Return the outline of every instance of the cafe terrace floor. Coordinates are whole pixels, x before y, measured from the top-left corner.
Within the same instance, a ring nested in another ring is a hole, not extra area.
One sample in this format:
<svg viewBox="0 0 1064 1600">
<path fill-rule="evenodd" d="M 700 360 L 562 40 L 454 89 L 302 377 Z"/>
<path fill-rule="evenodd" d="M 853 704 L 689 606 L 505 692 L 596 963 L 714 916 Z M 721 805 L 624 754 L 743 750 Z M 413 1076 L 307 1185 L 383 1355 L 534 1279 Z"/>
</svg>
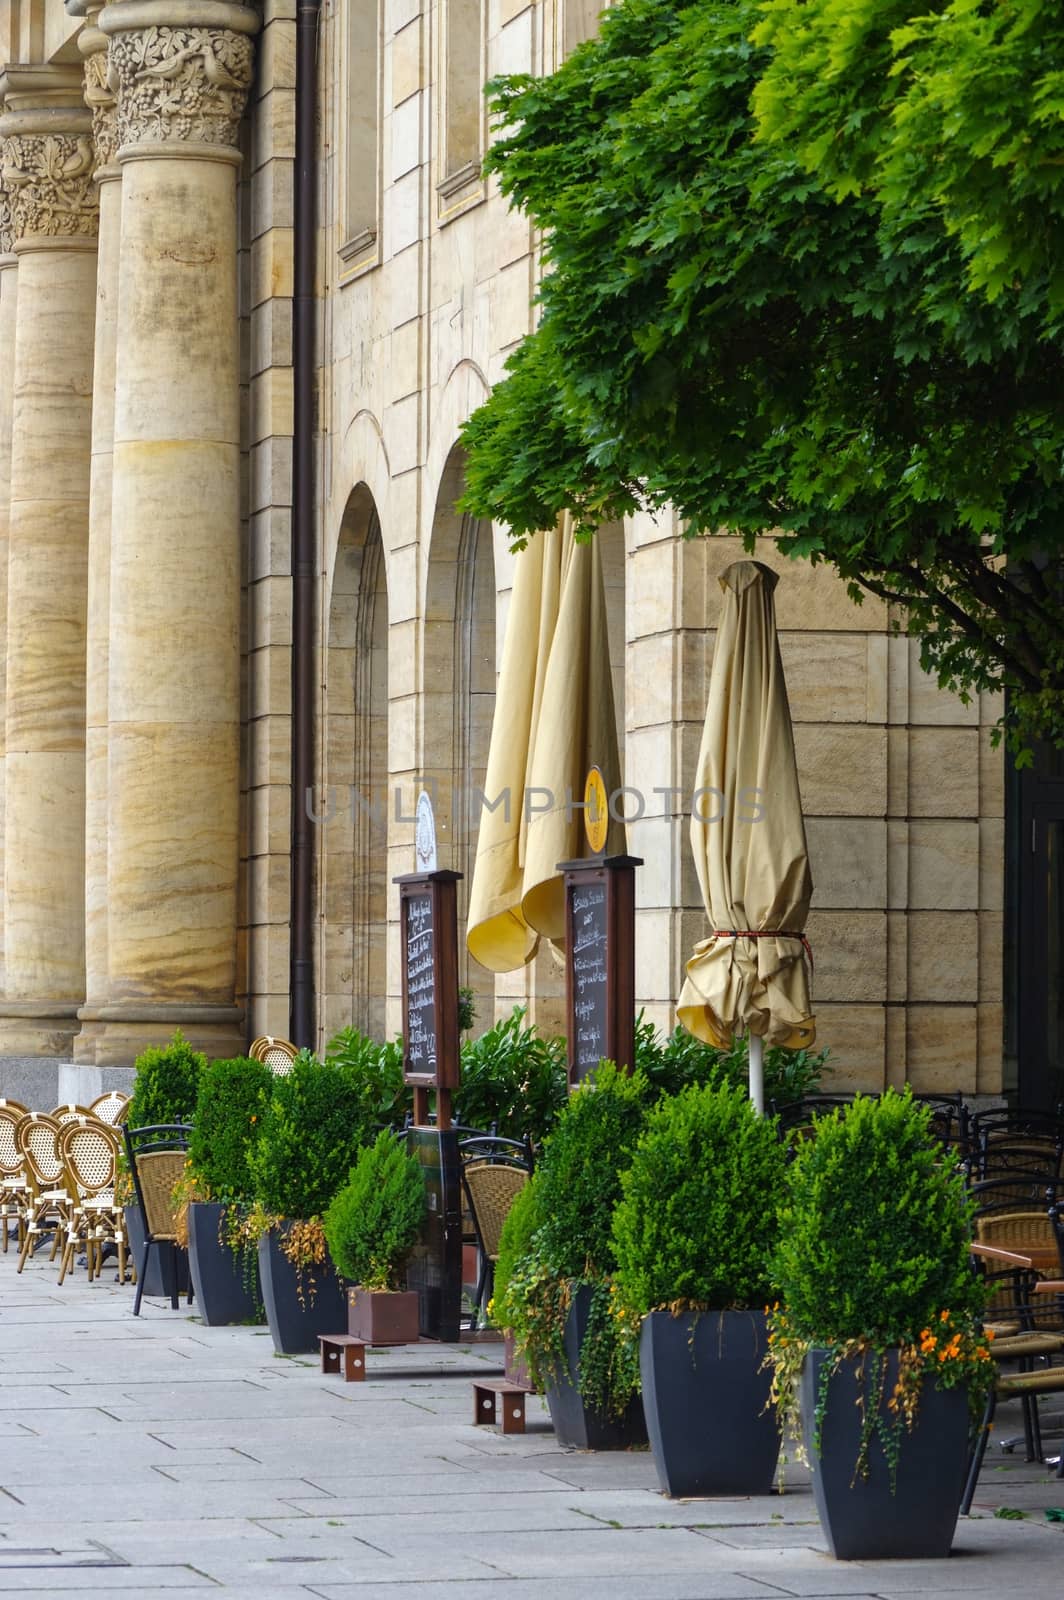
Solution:
<svg viewBox="0 0 1064 1600">
<path fill-rule="evenodd" d="M 660 1497 L 648 1453 L 585 1455 L 558 1449 L 540 1401 L 530 1401 L 528 1433 L 507 1438 L 472 1424 L 470 1375 L 496 1363 L 495 1347 L 419 1347 L 373 1354 L 364 1384 L 322 1376 L 312 1358 L 277 1358 L 264 1328 L 205 1329 L 189 1307 L 146 1300 L 139 1321 L 131 1317 L 132 1291 L 115 1285 L 113 1270 L 90 1286 L 81 1268 L 59 1288 L 56 1269 L 40 1255 L 17 1277 L 15 1252 L 0 1257 L 0 1595 L 205 1597 L 215 1593 L 266 1600 L 676 1600 L 780 1600 L 780 1596 L 1022 1596 L 1024 1600 L 1059 1600 L 1064 1582 L 1064 1525 L 1047 1521 L 1045 1509 L 1064 1504 L 1064 1482 L 991 1446 L 972 1518 L 961 1522 L 949 1561 L 840 1564 L 826 1556 L 804 1471 L 788 1468 L 786 1494 L 762 1499 L 671 1502 Z M 1019 1431 L 1004 1409 L 995 1440 Z"/>
</svg>

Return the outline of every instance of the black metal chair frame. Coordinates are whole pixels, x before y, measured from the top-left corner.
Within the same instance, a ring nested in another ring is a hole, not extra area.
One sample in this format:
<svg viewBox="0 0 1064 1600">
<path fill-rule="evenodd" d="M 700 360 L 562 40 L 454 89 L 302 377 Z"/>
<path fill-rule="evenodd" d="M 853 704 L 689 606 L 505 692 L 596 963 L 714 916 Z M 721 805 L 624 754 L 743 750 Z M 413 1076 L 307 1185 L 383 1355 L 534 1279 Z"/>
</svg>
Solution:
<svg viewBox="0 0 1064 1600">
<path fill-rule="evenodd" d="M 143 1219 L 145 1238 L 142 1260 L 139 1264 L 133 1316 L 139 1315 L 145 1280 L 153 1246 L 172 1243 L 168 1240 L 156 1239 L 150 1226 L 148 1209 L 145 1202 L 138 1164 L 139 1157 L 160 1152 L 187 1152 L 192 1129 L 190 1124 L 170 1124 L 148 1125 L 134 1129 L 125 1126 L 123 1130 L 125 1146 L 136 1197 Z M 170 1301 L 172 1310 L 178 1310 L 177 1270 L 175 1258 Z M 191 1281 L 188 1290 L 188 1303 L 192 1300 Z M 147 1140 L 141 1136 L 153 1136 Z"/>
<path fill-rule="evenodd" d="M 531 1144 L 527 1138 L 523 1143 L 504 1136 L 489 1133 L 473 1135 L 459 1142 L 459 1150 L 462 1161 L 461 1177 L 463 1192 L 473 1221 L 479 1261 L 478 1279 L 473 1304 L 471 1325 L 475 1329 L 479 1324 L 481 1313 L 491 1296 L 494 1277 L 494 1264 L 488 1255 L 475 1203 L 465 1172 L 466 1165 L 471 1162 L 507 1167 L 533 1173 L 533 1154 Z"/>
</svg>

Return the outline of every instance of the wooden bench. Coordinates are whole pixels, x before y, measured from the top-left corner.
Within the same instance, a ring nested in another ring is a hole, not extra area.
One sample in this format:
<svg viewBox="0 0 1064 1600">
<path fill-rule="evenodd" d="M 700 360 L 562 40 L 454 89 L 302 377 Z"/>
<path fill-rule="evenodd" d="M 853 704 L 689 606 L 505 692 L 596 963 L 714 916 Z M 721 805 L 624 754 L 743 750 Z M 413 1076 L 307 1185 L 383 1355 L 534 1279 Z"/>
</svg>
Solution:
<svg viewBox="0 0 1064 1600">
<path fill-rule="evenodd" d="M 497 1397 L 501 1396 L 503 1405 L 502 1434 L 524 1433 L 525 1429 L 525 1401 L 529 1390 L 506 1379 L 473 1380 L 474 1408 L 474 1424 L 495 1424 L 497 1420 Z"/>
<path fill-rule="evenodd" d="M 321 1357 L 321 1372 L 342 1374 L 345 1382 L 364 1381 L 366 1374 L 365 1343 L 346 1334 L 318 1335 Z"/>
</svg>

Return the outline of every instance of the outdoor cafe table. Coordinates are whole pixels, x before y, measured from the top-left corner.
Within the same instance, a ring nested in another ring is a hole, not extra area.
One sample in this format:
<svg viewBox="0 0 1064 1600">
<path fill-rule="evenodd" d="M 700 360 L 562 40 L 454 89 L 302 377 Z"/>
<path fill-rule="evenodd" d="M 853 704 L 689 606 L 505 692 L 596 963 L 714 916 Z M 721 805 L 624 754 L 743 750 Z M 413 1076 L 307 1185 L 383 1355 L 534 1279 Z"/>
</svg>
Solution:
<svg viewBox="0 0 1064 1600">
<path fill-rule="evenodd" d="M 1060 1255 L 1055 1245 L 1038 1243 L 1032 1244 L 1021 1250 L 1004 1248 L 972 1241 L 969 1247 L 972 1254 L 987 1260 L 1016 1268 L 1039 1275 L 1052 1271 L 1060 1266 Z"/>
</svg>

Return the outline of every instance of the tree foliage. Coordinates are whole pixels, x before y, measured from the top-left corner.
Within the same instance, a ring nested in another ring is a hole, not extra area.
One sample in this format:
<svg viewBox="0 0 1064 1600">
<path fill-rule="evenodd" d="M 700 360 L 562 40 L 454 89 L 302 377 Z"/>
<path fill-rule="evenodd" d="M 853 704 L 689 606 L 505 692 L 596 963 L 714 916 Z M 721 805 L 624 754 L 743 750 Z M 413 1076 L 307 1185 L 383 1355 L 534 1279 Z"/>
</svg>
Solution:
<svg viewBox="0 0 1064 1600">
<path fill-rule="evenodd" d="M 622 0 L 605 14 L 600 31 L 548 78 L 502 77 L 488 87 L 499 133 L 486 165 L 545 235 L 540 324 L 508 359 L 508 375 L 466 425 L 468 510 L 508 523 L 519 543 L 569 509 L 585 534 L 623 512 L 673 503 L 692 533 L 729 529 L 748 540 L 775 531 L 787 553 L 832 565 L 858 598 L 867 592 L 903 607 L 926 669 L 963 694 L 1006 687 L 1015 737 L 1064 739 L 1064 580 L 1060 568 L 1064 448 L 1061 213 L 1064 206 L 1064 20 L 1049 0 Z"/>
</svg>

